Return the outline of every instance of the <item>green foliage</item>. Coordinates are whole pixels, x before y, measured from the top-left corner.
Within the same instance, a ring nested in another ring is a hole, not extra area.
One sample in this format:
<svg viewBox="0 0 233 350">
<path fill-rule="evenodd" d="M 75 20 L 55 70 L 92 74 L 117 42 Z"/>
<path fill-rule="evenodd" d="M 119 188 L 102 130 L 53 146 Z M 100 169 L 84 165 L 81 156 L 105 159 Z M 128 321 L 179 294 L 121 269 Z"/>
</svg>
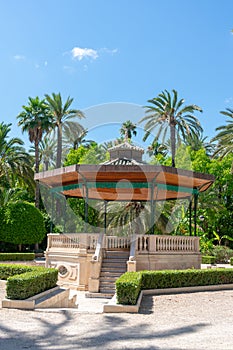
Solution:
<svg viewBox="0 0 233 350">
<path fill-rule="evenodd" d="M 23 147 L 24 142 L 19 138 L 9 138 L 9 134 L 11 130 L 11 124 L 6 124 L 2 121 L 0 124 L 0 188 L 1 192 L 7 191 L 9 189 L 17 185 L 22 187 L 22 185 L 26 185 L 32 188 L 33 178 L 32 163 L 32 159 Z"/>
<path fill-rule="evenodd" d="M 67 166 L 75 164 L 80 164 L 80 161 L 88 151 L 88 148 L 83 145 L 81 145 L 77 148 L 79 149 L 71 149 L 68 154 L 67 153 L 66 159 L 64 163 L 64 166 Z"/>
<path fill-rule="evenodd" d="M 100 145 L 99 145 L 95 142 L 90 142 L 92 143 L 86 146 L 82 145 L 80 145 L 77 150 L 71 149 L 67 155 L 66 157 L 66 161 L 64 162 L 64 166 L 66 166 L 76 164 L 99 164 L 107 160 L 108 160 L 108 152 Z"/>
<path fill-rule="evenodd" d="M 116 284 L 117 303 L 122 304 L 130 305 L 134 305 L 138 302 L 137 301 L 140 291 L 142 287 L 141 283 L 142 279 L 141 274 L 140 272 L 127 272 L 121 276 L 117 279 Z"/>
<path fill-rule="evenodd" d="M 230 258 L 233 257 L 233 250 L 225 246 L 215 246 L 212 251 L 212 255 L 215 256 L 216 260 L 216 263 L 228 263 Z"/>
<path fill-rule="evenodd" d="M 24 273 L 32 271 L 33 267 L 32 266 L 28 266 L 15 264 L 0 264 L 0 279 L 5 280 L 9 277 L 20 274 L 24 274 Z"/>
<path fill-rule="evenodd" d="M 0 253 L 0 261 L 31 261 L 35 259 L 35 254 L 33 253 Z"/>
<path fill-rule="evenodd" d="M 8 299 L 23 300 L 30 297 L 52 288 L 56 286 L 58 275 L 58 270 L 53 269 L 49 268 L 39 267 L 30 267 L 22 265 L 12 265 L 0 264 L 0 279 L 7 280 L 6 289 L 7 297 Z"/>
<path fill-rule="evenodd" d="M 153 289 L 174 288 L 178 288 L 196 286 L 203 286 L 225 284 L 229 284 L 233 283 L 233 269 L 207 269 L 203 270 L 199 269 L 191 269 L 189 270 L 172 270 L 152 271 L 128 272 L 121 276 L 116 282 L 116 290 L 118 303 L 131 305 L 135 305 L 141 289 Z"/>
<path fill-rule="evenodd" d="M 0 240 L 4 242 L 10 242 L 16 244 L 33 244 L 37 242 L 41 242 L 44 237 L 46 232 L 43 217 L 39 210 L 32 204 L 25 202 L 19 201 L 15 203 L 10 203 L 2 210 L 0 214 L 2 219 L 0 223 Z"/>
<path fill-rule="evenodd" d="M 231 257 L 230 260 L 230 265 L 233 265 L 233 257 Z"/>
<path fill-rule="evenodd" d="M 202 112 L 202 109 L 196 105 L 184 105 L 184 99 L 178 99 L 177 91 L 173 89 L 172 91 L 172 95 L 166 90 L 162 91 L 158 96 L 147 101 L 151 104 L 146 107 L 146 116 L 142 118 L 140 122 L 145 122 L 144 128 L 145 132 L 144 141 L 154 132 L 156 132 L 153 142 L 155 145 L 159 140 L 164 146 L 167 136 L 169 130 L 170 132 L 170 146 L 172 161 L 172 166 L 175 167 L 175 159 L 177 143 L 178 139 L 186 140 L 187 136 L 190 135 L 203 132 L 199 121 L 194 114 L 197 111 Z"/>
<path fill-rule="evenodd" d="M 84 199 L 74 198 L 68 198 L 68 203 L 70 207 L 75 214 L 76 216 L 75 220 L 76 226 L 76 230 L 77 232 L 81 232 L 84 228 L 85 224 L 85 201 Z M 88 215 L 88 224 L 89 224 L 95 227 L 98 227 L 100 223 L 98 217 L 98 211 L 99 210 L 95 209 L 94 204 L 92 207 L 92 202 L 93 201 L 89 200 Z"/>
<path fill-rule="evenodd" d="M 202 264 L 215 264 L 216 262 L 216 257 L 214 256 L 202 256 Z"/>
</svg>

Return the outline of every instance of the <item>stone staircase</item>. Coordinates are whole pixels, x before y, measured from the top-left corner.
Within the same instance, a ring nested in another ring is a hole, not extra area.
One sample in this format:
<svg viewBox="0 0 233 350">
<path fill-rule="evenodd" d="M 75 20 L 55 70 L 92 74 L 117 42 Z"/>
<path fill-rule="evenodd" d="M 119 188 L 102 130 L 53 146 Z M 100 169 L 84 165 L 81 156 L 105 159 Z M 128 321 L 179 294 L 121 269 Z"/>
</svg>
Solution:
<svg viewBox="0 0 233 350">
<path fill-rule="evenodd" d="M 99 292 L 107 297 L 112 297 L 115 293 L 115 282 L 117 278 L 127 271 L 127 263 L 129 256 L 129 252 L 128 250 L 124 251 L 121 250 L 119 251 L 110 250 L 105 252 L 105 256 L 102 261 L 102 264 L 100 276 L 100 285 Z"/>
</svg>

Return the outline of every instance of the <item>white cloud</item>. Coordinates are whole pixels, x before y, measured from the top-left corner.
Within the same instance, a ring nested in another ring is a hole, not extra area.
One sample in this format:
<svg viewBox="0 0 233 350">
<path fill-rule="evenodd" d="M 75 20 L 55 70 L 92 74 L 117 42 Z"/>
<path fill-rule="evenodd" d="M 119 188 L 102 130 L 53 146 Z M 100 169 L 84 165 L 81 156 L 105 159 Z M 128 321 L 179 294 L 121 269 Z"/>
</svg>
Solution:
<svg viewBox="0 0 233 350">
<path fill-rule="evenodd" d="M 90 58 L 94 59 L 94 60 L 98 58 L 98 52 L 96 50 L 89 48 L 85 48 L 75 47 L 71 50 L 72 58 L 75 59 L 76 59 L 80 61 L 84 58 Z"/>
<path fill-rule="evenodd" d="M 16 54 L 13 58 L 16 60 L 20 61 L 21 59 L 21 61 L 24 60 L 25 60 L 25 56 L 24 55 Z"/>
</svg>

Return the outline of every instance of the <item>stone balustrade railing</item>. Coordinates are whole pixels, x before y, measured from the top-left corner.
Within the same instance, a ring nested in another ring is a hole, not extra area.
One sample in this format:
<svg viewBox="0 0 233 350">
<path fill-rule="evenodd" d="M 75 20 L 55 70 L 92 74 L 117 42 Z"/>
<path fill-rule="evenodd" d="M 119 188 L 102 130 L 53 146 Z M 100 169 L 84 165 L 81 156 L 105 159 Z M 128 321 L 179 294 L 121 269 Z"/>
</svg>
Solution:
<svg viewBox="0 0 233 350">
<path fill-rule="evenodd" d="M 48 240 L 47 249 L 52 248 L 61 248 L 65 249 L 69 248 L 73 249 L 78 248 L 85 248 L 88 250 L 95 250 L 97 245 L 99 235 L 98 233 L 94 234 L 84 233 L 71 233 L 67 234 L 48 234 Z"/>
<path fill-rule="evenodd" d="M 126 237 L 110 236 L 105 236 L 103 246 L 103 248 L 108 249 L 130 249 L 130 237 Z"/>
<path fill-rule="evenodd" d="M 139 253 L 153 253 L 153 254 L 165 252 L 175 253 L 176 252 L 188 253 L 195 252 L 199 252 L 199 237 L 181 236 L 157 235 L 148 235 L 150 236 L 142 235 L 138 235 L 136 238 L 136 244 L 137 248 L 136 248 Z"/>
<path fill-rule="evenodd" d="M 101 241 L 101 246 L 99 249 L 131 249 L 133 244 L 135 248 L 133 249 L 135 253 L 143 254 L 148 253 L 153 254 L 165 252 L 172 253 L 179 252 L 186 253 L 199 252 L 199 237 L 187 236 L 152 235 L 134 235 L 133 238 L 129 237 L 107 236 L 105 235 Z M 100 233 L 89 234 L 91 233 L 72 233 L 68 234 L 48 234 L 48 246 L 47 250 L 51 248 L 67 249 L 68 248 L 84 248 L 91 251 L 95 251 L 98 245 Z"/>
</svg>

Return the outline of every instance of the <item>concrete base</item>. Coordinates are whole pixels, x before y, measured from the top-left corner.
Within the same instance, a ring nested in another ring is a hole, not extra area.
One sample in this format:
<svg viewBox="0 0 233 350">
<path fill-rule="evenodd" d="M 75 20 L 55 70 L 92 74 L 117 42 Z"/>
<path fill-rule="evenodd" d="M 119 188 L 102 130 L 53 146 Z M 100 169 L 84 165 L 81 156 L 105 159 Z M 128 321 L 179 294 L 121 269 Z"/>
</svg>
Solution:
<svg viewBox="0 0 233 350">
<path fill-rule="evenodd" d="M 140 306 L 143 294 L 143 291 L 141 291 L 136 305 L 127 305 L 117 304 L 116 301 L 116 293 L 113 297 L 109 303 L 103 306 L 103 312 L 106 313 L 138 313 Z"/>
<path fill-rule="evenodd" d="M 31 310 L 41 308 L 72 308 L 76 307 L 76 298 L 69 299 L 69 289 L 63 289 L 58 286 L 54 288 L 24 300 L 20 300 L 2 299 L 2 308 L 26 309 Z"/>
<path fill-rule="evenodd" d="M 154 254 L 142 254 L 136 255 L 136 271 L 147 270 L 176 270 L 174 269 L 180 270 L 192 268 L 199 269 L 201 268 L 201 253 L 192 253 L 188 254 L 188 253 L 183 254 L 181 253 L 176 253 L 168 252 L 170 253 Z"/>
</svg>

